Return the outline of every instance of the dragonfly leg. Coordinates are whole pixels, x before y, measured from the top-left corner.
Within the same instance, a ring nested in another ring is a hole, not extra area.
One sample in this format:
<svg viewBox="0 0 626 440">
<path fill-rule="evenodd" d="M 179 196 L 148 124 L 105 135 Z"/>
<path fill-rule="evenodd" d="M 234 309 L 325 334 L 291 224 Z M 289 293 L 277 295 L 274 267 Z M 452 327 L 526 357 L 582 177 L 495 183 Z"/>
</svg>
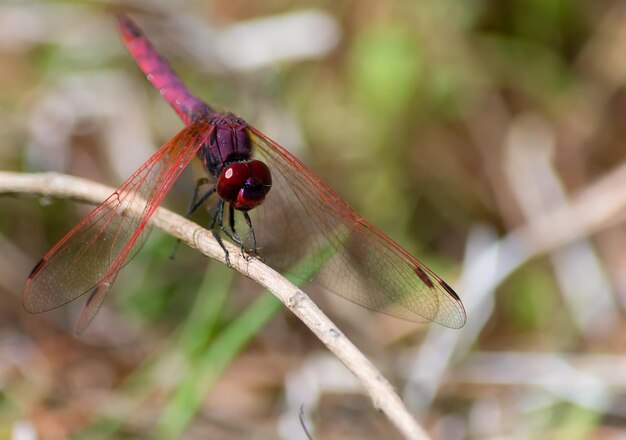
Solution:
<svg viewBox="0 0 626 440">
<path fill-rule="evenodd" d="M 202 179 L 197 181 L 190 204 L 189 205 L 185 217 L 188 218 L 214 193 L 216 192 L 216 187 L 215 185 L 208 190 L 198 199 L 199 188 L 203 185 L 207 183 L 207 179 Z"/>
<path fill-rule="evenodd" d="M 190 218 L 193 213 L 214 193 L 217 191 L 215 185 L 199 198 L 198 197 L 199 191 L 202 185 L 206 184 L 209 180 L 205 178 L 197 180 L 194 188 L 190 202 L 186 211 L 185 218 Z M 169 257 L 170 260 L 174 260 L 175 255 L 182 240 L 178 239 Z"/>
<path fill-rule="evenodd" d="M 235 227 L 235 213 L 232 204 L 229 204 L 229 226 L 232 233 L 232 235 L 237 242 L 238 244 L 242 244 L 242 242 L 237 233 Z"/>
<path fill-rule="evenodd" d="M 239 236 L 236 230 L 235 225 L 235 220 L 236 222 L 234 207 L 229 203 L 229 226 L 232 233 L 233 241 L 240 245 L 241 253 L 244 258 L 248 261 L 249 257 L 245 251 L 245 245 L 243 241 Z"/>
<path fill-rule="evenodd" d="M 227 229 L 224 225 L 223 220 L 224 222 L 224 201 L 220 199 L 218 203 L 218 211 L 217 224 L 222 232 L 231 240 L 238 245 L 241 246 L 242 242 L 236 234 L 233 236 Z"/>
<path fill-rule="evenodd" d="M 252 237 L 252 249 L 251 249 L 254 257 L 258 258 L 262 261 L 264 260 L 258 252 L 256 237 L 250 216 L 249 216 L 248 212 L 244 212 L 243 215 L 246 222 L 249 228 L 250 233 Z"/>
<path fill-rule="evenodd" d="M 224 202 L 220 199 L 218 202 L 214 212 L 210 226 L 210 230 L 211 230 L 216 240 L 225 253 L 225 259 L 227 267 L 231 267 L 229 256 L 229 253 L 224 244 L 222 240 L 221 235 L 218 230 L 218 225 L 221 230 L 224 230 L 222 223 L 223 221 L 223 214 Z"/>
</svg>

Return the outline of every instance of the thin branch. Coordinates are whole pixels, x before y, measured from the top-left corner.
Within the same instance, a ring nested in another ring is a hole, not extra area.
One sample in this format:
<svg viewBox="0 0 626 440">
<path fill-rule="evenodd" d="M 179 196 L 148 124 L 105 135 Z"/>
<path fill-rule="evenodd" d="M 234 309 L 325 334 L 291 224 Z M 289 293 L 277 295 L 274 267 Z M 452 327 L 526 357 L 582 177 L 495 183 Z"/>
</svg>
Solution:
<svg viewBox="0 0 626 440">
<path fill-rule="evenodd" d="M 404 437 L 411 439 L 428 439 L 429 437 L 410 414 L 390 384 L 372 364 L 329 319 L 304 292 L 288 281 L 278 273 L 257 259 L 245 260 L 238 249 L 228 243 L 224 243 L 229 246 L 231 267 L 255 281 L 270 291 L 284 303 L 364 385 L 376 408 L 383 411 Z M 68 198 L 92 204 L 100 203 L 112 193 L 113 189 L 87 180 L 55 173 L 29 174 L 6 172 L 0 172 L 0 194 L 34 194 L 46 197 L 55 197 Z M 209 231 L 177 214 L 160 207 L 149 222 L 167 233 L 183 241 L 206 256 L 213 258 L 225 263 L 224 253 Z"/>
</svg>

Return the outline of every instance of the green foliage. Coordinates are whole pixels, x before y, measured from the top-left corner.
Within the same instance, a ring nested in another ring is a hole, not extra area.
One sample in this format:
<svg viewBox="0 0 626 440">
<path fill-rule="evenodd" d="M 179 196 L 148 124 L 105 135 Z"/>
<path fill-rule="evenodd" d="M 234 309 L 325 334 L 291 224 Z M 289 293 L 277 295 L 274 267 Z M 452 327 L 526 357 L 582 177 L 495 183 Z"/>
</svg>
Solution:
<svg viewBox="0 0 626 440">
<path fill-rule="evenodd" d="M 507 311 L 510 315 L 512 324 L 519 329 L 529 332 L 536 330 L 544 329 L 552 323 L 558 310 L 557 297 L 549 292 L 555 292 L 555 286 L 552 281 L 550 274 L 543 271 L 526 269 L 519 272 L 512 276 L 507 284 L 512 291 L 507 299 L 503 300 L 507 303 Z M 553 289 L 547 289 L 546 286 L 553 286 Z"/>
<path fill-rule="evenodd" d="M 407 30 L 389 25 L 367 29 L 356 35 L 350 53 L 349 63 L 350 67 L 350 82 L 362 100 L 362 105 L 370 110 L 374 119 L 378 119 L 378 124 L 388 124 L 393 118 L 398 116 L 407 109 L 414 99 L 414 94 L 420 85 L 421 69 L 421 54 L 414 38 Z"/>
</svg>

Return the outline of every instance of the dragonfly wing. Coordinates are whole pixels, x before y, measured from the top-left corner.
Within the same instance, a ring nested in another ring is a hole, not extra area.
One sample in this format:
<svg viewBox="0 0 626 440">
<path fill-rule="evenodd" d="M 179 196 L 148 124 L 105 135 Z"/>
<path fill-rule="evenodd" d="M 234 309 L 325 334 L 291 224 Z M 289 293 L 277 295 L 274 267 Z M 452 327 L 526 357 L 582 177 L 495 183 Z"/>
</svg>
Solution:
<svg viewBox="0 0 626 440">
<path fill-rule="evenodd" d="M 267 164 L 272 173 L 273 185 L 265 201 L 251 212 L 259 252 L 267 263 L 280 271 L 285 271 L 296 261 L 301 261 L 316 255 L 309 263 L 321 267 L 313 281 L 325 289 L 370 309 L 413 321 L 433 321 L 448 327 L 458 328 L 464 325 L 466 318 L 465 311 L 457 294 L 440 278 L 362 217 L 301 162 L 287 151 L 251 126 L 250 131 L 256 155 Z M 332 257 L 324 256 L 323 248 L 333 249 Z"/>
<path fill-rule="evenodd" d="M 85 327 L 94 316 L 121 268 L 142 246 L 149 234 L 148 221 L 180 174 L 207 138 L 212 128 L 206 124 L 188 126 L 167 142 L 110 196 L 67 234 L 39 261 L 29 276 L 23 292 L 23 302 L 27 311 L 34 313 L 44 312 L 67 303 L 90 291 L 91 296 L 80 318 L 79 326 Z"/>
<path fill-rule="evenodd" d="M 116 278 L 119 271 L 110 275 L 107 280 L 103 280 L 100 282 L 91 290 L 88 298 L 82 309 L 75 326 L 75 334 L 80 335 L 89 325 L 99 310 L 112 286 L 112 285 Z"/>
</svg>

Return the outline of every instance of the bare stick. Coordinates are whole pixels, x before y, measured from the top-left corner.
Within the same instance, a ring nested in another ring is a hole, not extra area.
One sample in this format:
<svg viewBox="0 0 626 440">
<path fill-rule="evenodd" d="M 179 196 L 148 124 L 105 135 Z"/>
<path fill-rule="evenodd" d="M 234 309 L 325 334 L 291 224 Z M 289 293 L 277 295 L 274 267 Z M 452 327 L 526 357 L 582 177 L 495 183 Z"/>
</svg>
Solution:
<svg viewBox="0 0 626 440">
<path fill-rule="evenodd" d="M 329 319 L 304 292 L 295 286 L 278 273 L 257 259 L 245 260 L 237 248 L 229 243 L 224 243 L 230 250 L 230 265 L 236 270 L 252 279 L 270 291 L 286 305 L 364 385 L 376 408 L 382 410 L 406 439 L 428 439 L 429 437 L 407 410 L 400 398 L 389 383 L 372 364 Z M 102 202 L 115 190 L 111 188 L 83 179 L 55 173 L 28 174 L 8 172 L 0 172 L 0 194 L 33 194 L 49 197 L 61 197 L 94 204 Z M 151 218 L 150 223 L 186 243 L 206 256 L 225 262 L 224 253 L 209 231 L 177 214 L 160 207 Z"/>
</svg>

